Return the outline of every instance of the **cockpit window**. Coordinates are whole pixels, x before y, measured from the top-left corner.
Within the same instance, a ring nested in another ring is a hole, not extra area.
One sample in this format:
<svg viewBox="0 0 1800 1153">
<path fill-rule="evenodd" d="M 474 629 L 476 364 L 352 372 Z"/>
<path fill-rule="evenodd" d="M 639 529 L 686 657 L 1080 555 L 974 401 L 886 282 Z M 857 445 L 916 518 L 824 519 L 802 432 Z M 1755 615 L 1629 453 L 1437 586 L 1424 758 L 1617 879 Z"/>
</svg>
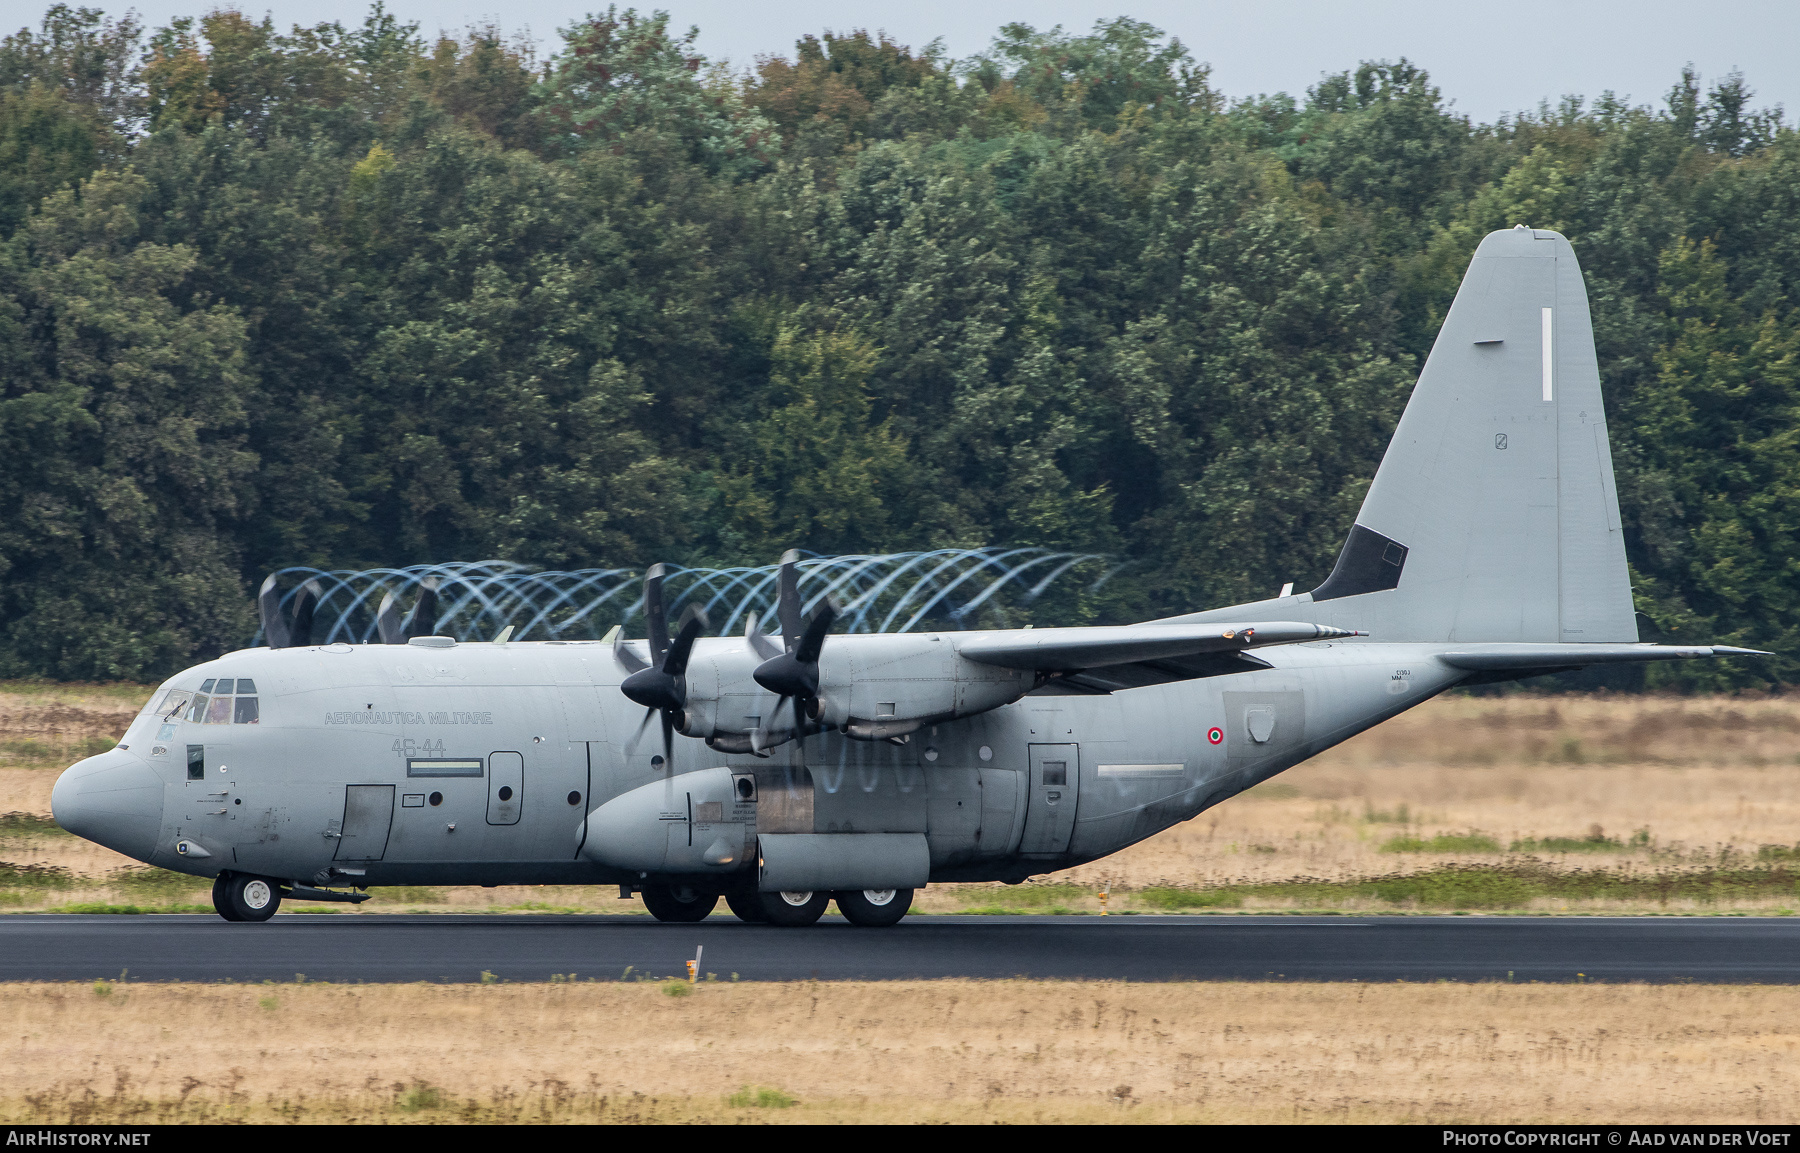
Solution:
<svg viewBox="0 0 1800 1153">
<path fill-rule="evenodd" d="M 198 693 L 172 691 L 166 695 L 157 710 L 158 714 L 172 720 L 178 717 L 191 723 L 220 724 L 260 724 L 259 698 L 253 695 L 256 691 L 254 681 L 248 678 L 206 680 L 203 685 L 216 687 L 218 691 L 210 694 L 204 690 Z M 237 696 L 230 695 L 235 682 Z"/>
<path fill-rule="evenodd" d="M 191 699 L 193 694 L 189 691 L 179 690 L 170 690 L 162 699 L 156 707 L 154 712 L 160 717 L 172 719 L 178 715 Z"/>
<path fill-rule="evenodd" d="M 199 690 L 200 693 L 212 694 L 216 681 L 209 678 L 203 682 Z"/>
</svg>

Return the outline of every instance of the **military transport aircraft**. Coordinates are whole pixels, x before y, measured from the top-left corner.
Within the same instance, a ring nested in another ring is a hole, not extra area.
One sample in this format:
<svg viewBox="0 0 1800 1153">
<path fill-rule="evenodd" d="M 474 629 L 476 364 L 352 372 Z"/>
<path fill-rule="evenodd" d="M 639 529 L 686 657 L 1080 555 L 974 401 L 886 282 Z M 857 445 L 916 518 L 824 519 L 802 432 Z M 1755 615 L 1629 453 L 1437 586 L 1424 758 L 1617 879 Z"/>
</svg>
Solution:
<svg viewBox="0 0 1800 1153">
<path fill-rule="evenodd" d="M 436 591 L 426 588 L 408 618 L 383 605 L 378 644 L 310 644 L 314 590 L 304 590 L 285 619 L 272 581 L 262 590 L 266 646 L 231 653 L 170 678 L 113 750 L 72 765 L 54 786 L 53 811 L 61 827 L 153 865 L 213 879 L 215 906 L 227 921 L 266 921 L 284 899 L 358 901 L 380 885 L 608 884 L 634 894 L 662 921 L 698 921 L 723 898 L 742 920 L 792 926 L 814 923 L 831 901 L 855 925 L 892 925 L 907 913 L 915 889 L 933 881 L 1016 881 L 1103 857 L 1186 819 L 1446 689 L 1604 664 L 1702 657 L 1753 650 L 1640 643 L 1627 571 L 1585 288 L 1571 244 L 1560 234 L 1520 226 L 1486 236 L 1475 255 L 1332 573 L 1313 591 L 1128 626 L 834 636 L 828 601 L 804 620 L 791 553 L 781 571 L 778 632 L 706 638 L 693 612 L 668 627 L 659 565 L 646 575 L 647 640 L 462 643 L 435 633 Z"/>
</svg>

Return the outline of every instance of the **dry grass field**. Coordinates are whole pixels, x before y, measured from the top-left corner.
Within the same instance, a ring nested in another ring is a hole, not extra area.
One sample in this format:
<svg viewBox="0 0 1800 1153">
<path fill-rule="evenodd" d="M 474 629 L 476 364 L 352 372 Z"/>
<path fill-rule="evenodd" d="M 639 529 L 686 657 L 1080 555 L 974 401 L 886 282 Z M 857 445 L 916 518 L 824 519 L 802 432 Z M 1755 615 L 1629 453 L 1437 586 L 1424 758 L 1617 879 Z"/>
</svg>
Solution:
<svg viewBox="0 0 1800 1153">
<path fill-rule="evenodd" d="M 294 1121 L 299 1122 L 885 1121 L 1246 1122 L 1785 1122 L 1800 1114 L 1800 989 L 1763 987 L 1538 985 L 1024 982 L 702 983 L 688 996 L 669 996 L 660 984 L 577 980 L 565 983 L 471 986 L 0 984 L 0 1122 Z"/>
<path fill-rule="evenodd" d="M 1800 698 L 1688 698 L 1518 695 L 1438 698 L 1194 819 L 1108 859 L 1020 886 L 934 886 L 917 897 L 923 911 L 1099 911 L 1097 892 L 1110 884 L 1113 911 L 1335 909 L 1390 912 L 1450 908 L 1567 912 L 1790 912 L 1800 898 Z M 119 734 L 149 692 L 146 687 L 20 685 L 0 685 L 0 815 L 0 910 L 83 907 L 154 908 L 205 906 L 205 889 L 60 833 L 48 820 L 50 789 L 61 767 Z M 476 911 L 639 910 L 607 890 L 576 888 L 378 889 L 363 914 L 398 909 Z"/>
</svg>

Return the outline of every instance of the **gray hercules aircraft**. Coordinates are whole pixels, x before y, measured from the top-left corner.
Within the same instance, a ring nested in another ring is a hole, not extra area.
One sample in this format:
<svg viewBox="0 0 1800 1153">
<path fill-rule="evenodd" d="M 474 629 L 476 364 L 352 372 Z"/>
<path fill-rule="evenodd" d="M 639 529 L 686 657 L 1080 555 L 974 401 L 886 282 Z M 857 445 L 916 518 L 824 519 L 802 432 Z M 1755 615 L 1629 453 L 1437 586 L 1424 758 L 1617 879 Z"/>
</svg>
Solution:
<svg viewBox="0 0 1800 1153">
<path fill-rule="evenodd" d="M 437 634 L 430 590 L 405 622 L 384 605 L 380 644 L 311 644 L 311 594 L 284 620 L 272 584 L 264 587 L 266 647 L 234 652 L 170 678 L 113 750 L 72 765 L 54 786 L 53 811 L 61 827 L 152 865 L 214 879 L 215 906 L 228 921 L 266 921 L 283 899 L 359 901 L 378 885 L 616 884 L 664 921 L 698 921 L 723 897 L 742 920 L 795 926 L 816 922 L 830 901 L 855 925 L 893 925 L 929 881 L 1015 881 L 1104 857 L 1186 819 L 1446 689 L 1604 664 L 1704 657 L 1751 650 L 1639 643 L 1585 291 L 1575 254 L 1563 235 L 1517 226 L 1481 242 L 1331 575 L 1313 591 L 1129 626 L 833 636 L 829 601 L 804 621 L 791 554 L 782 571 L 779 633 L 707 638 L 692 612 L 669 635 L 658 566 L 646 576 L 647 641 L 465 643 Z"/>
</svg>

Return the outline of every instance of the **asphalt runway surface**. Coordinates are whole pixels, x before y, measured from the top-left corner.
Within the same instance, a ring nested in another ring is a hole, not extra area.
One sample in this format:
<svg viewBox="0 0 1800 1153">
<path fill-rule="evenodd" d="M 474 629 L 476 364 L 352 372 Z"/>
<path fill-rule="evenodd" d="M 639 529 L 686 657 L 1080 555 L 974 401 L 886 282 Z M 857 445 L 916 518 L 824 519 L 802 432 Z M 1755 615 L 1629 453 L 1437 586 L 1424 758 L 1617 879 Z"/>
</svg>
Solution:
<svg viewBox="0 0 1800 1153">
<path fill-rule="evenodd" d="M 685 974 L 685 962 L 703 945 L 702 971 L 740 980 L 941 978 L 1266 979 L 1350 981 L 1603 981 L 1800 983 L 1800 919 L 1750 918 L 1155 916 L 915 916 L 890 929 L 859 929 L 832 915 L 807 929 L 779 929 L 717 916 L 699 924 L 662 924 L 644 916 L 283 915 L 265 924 L 230 924 L 210 915 L 0 915 L 0 980 L 90 980 L 103 977 L 158 981 L 293 981 L 298 977 L 336 982 L 477 982 L 485 971 L 509 981 L 543 981 L 558 973 L 601 979 Z"/>
</svg>

